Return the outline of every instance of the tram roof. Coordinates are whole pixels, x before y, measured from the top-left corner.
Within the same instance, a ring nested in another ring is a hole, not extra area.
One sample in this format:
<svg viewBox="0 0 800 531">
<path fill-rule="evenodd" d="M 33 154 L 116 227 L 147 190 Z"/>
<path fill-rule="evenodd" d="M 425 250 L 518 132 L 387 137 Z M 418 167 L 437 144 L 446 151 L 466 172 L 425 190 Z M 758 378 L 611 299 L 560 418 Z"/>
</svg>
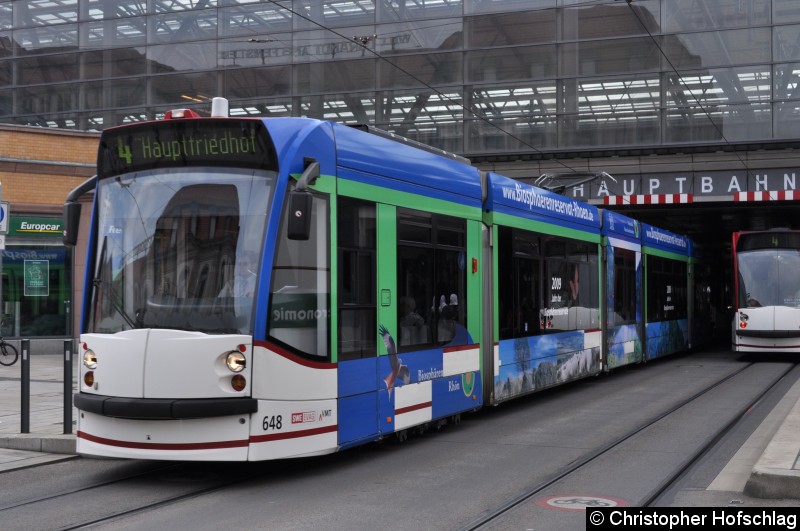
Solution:
<svg viewBox="0 0 800 531">
<path fill-rule="evenodd" d="M 373 134 L 339 124 L 332 123 L 336 145 L 337 165 L 341 168 L 352 170 L 347 176 L 368 184 L 373 184 L 401 191 L 408 192 L 459 203 L 476 207 L 480 206 L 482 196 L 479 172 L 475 167 L 454 158 L 416 148 L 393 139 Z"/>
</svg>

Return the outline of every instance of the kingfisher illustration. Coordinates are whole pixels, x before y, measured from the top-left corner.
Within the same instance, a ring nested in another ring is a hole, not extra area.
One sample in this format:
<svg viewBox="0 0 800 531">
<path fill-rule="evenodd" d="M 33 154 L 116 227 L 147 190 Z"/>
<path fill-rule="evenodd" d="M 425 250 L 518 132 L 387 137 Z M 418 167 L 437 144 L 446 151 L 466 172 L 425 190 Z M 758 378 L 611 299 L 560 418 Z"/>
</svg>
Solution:
<svg viewBox="0 0 800 531">
<path fill-rule="evenodd" d="M 402 364 L 402 360 L 397 355 L 396 345 L 391 335 L 384 325 L 379 326 L 379 332 L 382 337 L 388 353 L 391 371 L 384 379 L 390 398 L 395 382 L 399 379 L 402 383 L 407 384 L 410 382 L 410 373 L 408 367 Z"/>
</svg>

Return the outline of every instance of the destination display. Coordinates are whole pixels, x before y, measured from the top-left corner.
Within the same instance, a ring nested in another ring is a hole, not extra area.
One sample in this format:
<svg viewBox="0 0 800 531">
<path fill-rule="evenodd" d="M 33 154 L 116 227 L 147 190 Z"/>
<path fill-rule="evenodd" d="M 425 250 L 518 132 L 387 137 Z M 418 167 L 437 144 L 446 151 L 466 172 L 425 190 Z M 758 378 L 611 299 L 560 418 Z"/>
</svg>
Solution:
<svg viewBox="0 0 800 531">
<path fill-rule="evenodd" d="M 98 176 L 102 178 L 146 169 L 191 166 L 228 166 L 277 170 L 277 157 L 271 140 L 262 121 L 258 120 L 213 119 L 201 119 L 168 120 L 144 123 L 128 127 L 115 128 L 104 131 L 100 142 L 98 162 Z"/>
</svg>

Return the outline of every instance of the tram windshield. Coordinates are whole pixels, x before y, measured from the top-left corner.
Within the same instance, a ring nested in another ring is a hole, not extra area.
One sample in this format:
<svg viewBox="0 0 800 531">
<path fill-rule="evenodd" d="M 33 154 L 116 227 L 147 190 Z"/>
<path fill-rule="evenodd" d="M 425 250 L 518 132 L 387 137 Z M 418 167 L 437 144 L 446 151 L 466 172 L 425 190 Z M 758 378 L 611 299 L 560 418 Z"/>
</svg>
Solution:
<svg viewBox="0 0 800 531">
<path fill-rule="evenodd" d="M 800 249 L 776 249 L 772 248 L 740 252 L 736 255 L 739 275 L 739 307 L 754 307 L 777 306 L 800 307 Z"/>
<path fill-rule="evenodd" d="M 213 167 L 164 169 L 130 173 L 101 180 L 98 187 L 97 206 L 97 246 L 89 327 L 92 332 L 109 333 L 139 328 L 165 328 L 216 333 L 251 333 L 257 275 L 275 177 L 275 171 Z"/>
</svg>

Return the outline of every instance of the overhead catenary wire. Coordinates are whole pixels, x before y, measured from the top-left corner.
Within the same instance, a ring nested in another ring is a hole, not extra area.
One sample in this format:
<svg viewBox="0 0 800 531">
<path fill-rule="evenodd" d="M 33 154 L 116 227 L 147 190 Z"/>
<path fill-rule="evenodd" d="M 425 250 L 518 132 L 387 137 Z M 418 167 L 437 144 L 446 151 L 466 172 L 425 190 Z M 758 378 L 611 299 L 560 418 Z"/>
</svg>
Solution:
<svg viewBox="0 0 800 531">
<path fill-rule="evenodd" d="M 406 75 L 437 95 L 444 101 L 468 112 L 484 123 L 526 147 L 541 155 L 549 155 L 545 152 L 489 119 L 480 109 L 474 106 L 465 104 L 451 97 L 375 50 L 369 47 L 370 42 L 374 42 L 378 35 L 369 35 L 369 38 L 360 38 L 346 35 L 307 16 L 286 5 L 282 0 L 267 0 L 272 4 L 291 13 L 295 16 L 305 21 L 333 34 L 345 41 L 353 42 L 362 47 L 365 52 L 370 54 Z M 640 14 L 632 5 L 635 0 L 624 0 L 631 11 L 654 44 L 658 51 L 682 85 L 685 87 L 696 104 L 707 117 L 726 145 L 733 146 L 710 113 L 695 94 L 666 53 L 661 45 L 642 19 Z M 570 8 L 616 3 L 616 0 L 612 2 L 604 1 L 590 0 L 570 5 Z M 585 174 L 585 171 L 575 169 L 558 158 L 550 159 L 577 176 Z M 747 163 L 739 153 L 733 152 L 749 176 L 751 171 Z M 535 11 L 544 11 L 551 7 L 535 9 Z"/>
<path fill-rule="evenodd" d="M 538 153 L 543 155 L 546 153 L 488 119 L 485 115 L 473 106 L 467 106 L 444 93 L 397 64 L 378 52 L 368 47 L 368 43 L 375 39 L 367 39 L 365 44 L 360 39 L 346 36 L 338 31 L 312 19 L 282 4 L 280 0 L 268 0 L 269 2 L 290 12 L 294 15 L 322 29 L 330 32 L 346 41 L 355 42 L 365 50 L 380 60 L 385 62 L 394 68 L 418 82 L 426 88 L 437 94 L 442 100 L 454 105 L 469 112 L 483 122 Z M 571 172 L 576 172 L 578 171 L 557 158 L 553 160 Z"/>
</svg>

